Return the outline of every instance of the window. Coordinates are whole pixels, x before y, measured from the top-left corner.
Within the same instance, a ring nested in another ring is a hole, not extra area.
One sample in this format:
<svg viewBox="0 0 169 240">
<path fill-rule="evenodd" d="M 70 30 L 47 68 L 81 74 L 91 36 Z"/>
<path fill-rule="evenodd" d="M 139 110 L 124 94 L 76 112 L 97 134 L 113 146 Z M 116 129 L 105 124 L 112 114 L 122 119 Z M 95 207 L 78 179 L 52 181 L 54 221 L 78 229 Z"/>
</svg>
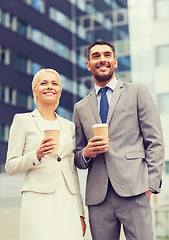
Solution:
<svg viewBox="0 0 169 240">
<path fill-rule="evenodd" d="M 39 64 L 35 62 L 32 62 L 31 65 L 31 74 L 34 75 L 41 69 L 42 69 L 42 65 Z"/>
<path fill-rule="evenodd" d="M 22 56 L 17 56 L 16 63 L 16 65 L 17 69 L 18 69 L 24 72 L 27 72 L 27 69 L 28 59 Z"/>
<path fill-rule="evenodd" d="M 49 9 L 49 18 L 54 21 L 55 21 L 55 8 L 51 7 Z"/>
<path fill-rule="evenodd" d="M 33 9 L 34 8 L 36 11 L 40 12 L 44 12 L 44 0 L 20 0 L 23 2 L 27 4 L 27 5 L 31 5 Z"/>
<path fill-rule="evenodd" d="M 72 120 L 72 116 L 73 116 L 72 112 L 61 106 L 58 106 L 57 111 L 58 115 L 62 117 L 67 119 Z"/>
<path fill-rule="evenodd" d="M 155 3 L 155 13 L 156 19 L 165 19 L 169 18 L 169 0 L 156 0 Z"/>
<path fill-rule="evenodd" d="M 0 46 L 0 61 L 1 61 L 6 64 L 9 64 L 9 50 L 7 48 Z"/>
<path fill-rule="evenodd" d="M 9 126 L 3 123 L 0 123 L 0 140 L 7 142 L 8 138 L 9 130 Z"/>
<path fill-rule="evenodd" d="M 117 40 L 120 40 L 129 39 L 129 36 L 128 25 L 124 25 L 122 26 L 118 26 L 117 29 Z"/>
<path fill-rule="evenodd" d="M 118 60 L 118 67 L 119 71 L 129 71 L 130 69 L 130 57 L 128 56 L 124 56 L 126 57 L 119 57 Z"/>
<path fill-rule="evenodd" d="M 59 42 L 58 41 L 57 47 L 57 51 L 58 55 L 63 57 L 66 58 L 66 46 L 63 44 Z"/>
<path fill-rule="evenodd" d="M 0 140 L 5 140 L 5 124 L 2 124 L 1 122 L 0 127 Z"/>
<path fill-rule="evenodd" d="M 7 24 L 7 12 L 3 10 L 1 12 L 1 23 L 6 26 Z"/>
<path fill-rule="evenodd" d="M 80 25 L 77 27 L 77 33 L 78 37 L 84 40 L 86 39 L 86 32 L 84 28 Z"/>
<path fill-rule="evenodd" d="M 168 67 L 169 63 L 169 45 L 163 45 L 165 46 L 160 46 L 156 48 L 156 62 L 158 66 L 163 66 L 167 65 Z"/>
<path fill-rule="evenodd" d="M 12 105 L 14 102 L 14 90 L 11 88 L 9 88 L 9 101 Z"/>
<path fill-rule="evenodd" d="M 86 69 L 86 58 L 82 55 L 78 55 L 77 63 L 79 67 L 80 67 L 84 69 Z"/>
<path fill-rule="evenodd" d="M 42 37 L 43 35 L 41 31 L 35 28 L 32 28 L 31 31 L 31 40 L 37 44 L 40 45 L 42 45 Z"/>
<path fill-rule="evenodd" d="M 107 30 L 111 31 L 112 29 L 112 23 L 111 19 L 107 18 L 105 18 L 105 21 L 104 26 Z"/>
<path fill-rule="evenodd" d="M 77 0 L 77 7 L 82 11 L 86 11 L 86 1 L 82 0 Z"/>
<path fill-rule="evenodd" d="M 5 100 L 5 86 L 4 85 L 0 85 L 0 100 L 6 101 Z"/>
<path fill-rule="evenodd" d="M 72 28 L 71 23 L 71 21 L 63 12 L 59 11 L 53 7 L 50 7 L 49 10 L 49 18 L 57 23 L 61 26 L 69 30 L 73 29 Z"/>
<path fill-rule="evenodd" d="M 19 106 L 26 107 L 27 109 L 28 101 L 27 94 L 26 94 L 22 92 L 18 91 L 17 93 L 16 104 Z"/>
<path fill-rule="evenodd" d="M 78 84 L 77 85 L 77 91 L 78 95 L 82 98 L 86 96 L 88 92 L 88 90 L 86 86 L 84 85 L 86 84 L 80 83 Z"/>
<path fill-rule="evenodd" d="M 40 12 L 43 12 L 44 8 L 44 1 L 42 0 L 32 0 L 32 4 L 31 4 L 34 9 Z"/>
<path fill-rule="evenodd" d="M 67 21 L 67 17 L 61 12 L 57 10 L 54 11 L 56 11 L 55 15 L 55 19 L 57 23 L 64 27 L 68 26 L 66 25 Z"/>
<path fill-rule="evenodd" d="M 17 32 L 22 35 L 26 37 L 27 37 L 27 33 L 28 25 L 24 22 L 18 19 L 17 24 Z"/>
<path fill-rule="evenodd" d="M 169 99 L 169 93 L 166 93 L 158 95 L 158 108 L 160 113 L 169 113 L 169 109 L 168 105 Z"/>
</svg>

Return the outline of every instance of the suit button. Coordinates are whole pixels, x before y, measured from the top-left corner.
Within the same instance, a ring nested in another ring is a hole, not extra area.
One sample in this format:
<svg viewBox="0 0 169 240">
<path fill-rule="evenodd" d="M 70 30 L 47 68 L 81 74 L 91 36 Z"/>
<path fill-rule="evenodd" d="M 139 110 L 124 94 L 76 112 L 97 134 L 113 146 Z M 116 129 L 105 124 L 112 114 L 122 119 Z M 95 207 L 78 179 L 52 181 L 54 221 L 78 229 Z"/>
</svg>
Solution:
<svg viewBox="0 0 169 240">
<path fill-rule="evenodd" d="M 57 161 L 60 162 L 61 160 L 60 156 L 59 158 L 58 156 Z"/>
</svg>

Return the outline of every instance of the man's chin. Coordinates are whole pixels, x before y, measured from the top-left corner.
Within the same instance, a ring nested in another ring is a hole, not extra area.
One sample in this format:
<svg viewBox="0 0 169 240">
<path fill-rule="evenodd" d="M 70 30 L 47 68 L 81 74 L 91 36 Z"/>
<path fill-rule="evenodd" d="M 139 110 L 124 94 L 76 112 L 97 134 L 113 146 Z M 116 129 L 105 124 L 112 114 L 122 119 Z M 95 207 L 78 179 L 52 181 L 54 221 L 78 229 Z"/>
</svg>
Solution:
<svg viewBox="0 0 169 240">
<path fill-rule="evenodd" d="M 110 80 L 111 80 L 113 75 L 105 75 L 101 76 L 95 76 L 95 79 L 99 82 L 106 82 Z"/>
</svg>

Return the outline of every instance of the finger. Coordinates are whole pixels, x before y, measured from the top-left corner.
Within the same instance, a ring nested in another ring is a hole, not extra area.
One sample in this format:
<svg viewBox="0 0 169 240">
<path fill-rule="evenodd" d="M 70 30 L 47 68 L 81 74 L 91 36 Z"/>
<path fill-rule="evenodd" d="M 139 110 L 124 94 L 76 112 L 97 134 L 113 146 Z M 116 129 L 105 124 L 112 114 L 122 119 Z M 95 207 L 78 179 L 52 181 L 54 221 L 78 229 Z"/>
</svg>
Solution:
<svg viewBox="0 0 169 240">
<path fill-rule="evenodd" d="M 104 137 L 102 136 L 94 136 L 96 137 L 91 137 L 93 138 L 89 139 L 89 143 L 90 142 L 100 141 L 104 139 Z"/>
<path fill-rule="evenodd" d="M 55 145 L 55 144 L 48 146 L 44 146 L 39 149 L 39 152 L 42 154 L 46 154 L 46 152 L 51 151 L 54 149 Z"/>
<path fill-rule="evenodd" d="M 42 142 L 43 144 L 48 142 L 54 139 L 52 138 L 54 137 L 45 137 Z"/>
<path fill-rule="evenodd" d="M 106 141 L 103 139 L 101 140 L 92 142 L 88 142 L 88 145 L 93 145 L 91 146 L 100 145 L 108 144 L 108 141 Z"/>
</svg>

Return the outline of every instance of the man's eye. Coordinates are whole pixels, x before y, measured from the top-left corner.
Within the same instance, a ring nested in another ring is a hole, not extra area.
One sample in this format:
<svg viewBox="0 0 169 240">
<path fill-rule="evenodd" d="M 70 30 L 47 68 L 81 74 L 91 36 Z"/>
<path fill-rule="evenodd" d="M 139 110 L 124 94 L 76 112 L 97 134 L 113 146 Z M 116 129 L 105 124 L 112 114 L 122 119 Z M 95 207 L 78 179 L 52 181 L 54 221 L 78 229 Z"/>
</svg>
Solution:
<svg viewBox="0 0 169 240">
<path fill-rule="evenodd" d="M 94 59 L 99 58 L 99 55 L 94 55 L 93 57 Z"/>
<path fill-rule="evenodd" d="M 43 82 L 42 81 L 41 85 L 45 85 L 47 83 Z"/>
<path fill-rule="evenodd" d="M 58 83 L 56 82 L 54 82 L 53 85 L 58 85 Z"/>
</svg>

